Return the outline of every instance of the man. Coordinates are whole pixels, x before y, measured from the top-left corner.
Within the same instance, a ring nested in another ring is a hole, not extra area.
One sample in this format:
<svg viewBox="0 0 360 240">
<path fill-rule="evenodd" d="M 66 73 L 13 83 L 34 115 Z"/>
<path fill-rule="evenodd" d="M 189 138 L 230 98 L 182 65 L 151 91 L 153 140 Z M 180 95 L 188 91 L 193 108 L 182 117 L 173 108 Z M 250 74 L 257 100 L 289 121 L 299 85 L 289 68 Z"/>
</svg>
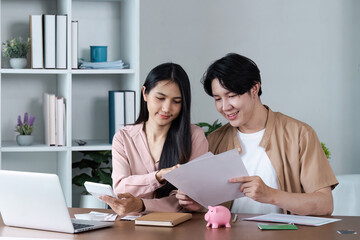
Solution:
<svg viewBox="0 0 360 240">
<path fill-rule="evenodd" d="M 306 124 L 277 112 L 272 112 L 270 108 L 262 104 L 260 98 L 262 93 L 260 71 L 253 61 L 243 56 L 232 53 L 214 62 L 207 70 L 202 80 L 206 93 L 214 98 L 216 109 L 230 122 L 210 134 L 208 138 L 210 151 L 217 154 L 237 148 L 248 171 L 249 176 L 230 179 L 230 183 L 242 183 L 239 190 L 244 193 L 245 197 L 235 200 L 228 205 L 232 212 L 249 213 L 289 212 L 293 214 L 306 215 L 330 215 L 333 210 L 332 190 L 338 183 L 323 150 L 314 130 Z M 180 191 L 176 194 L 180 204 L 189 210 L 198 211 L 204 208 Z"/>
</svg>

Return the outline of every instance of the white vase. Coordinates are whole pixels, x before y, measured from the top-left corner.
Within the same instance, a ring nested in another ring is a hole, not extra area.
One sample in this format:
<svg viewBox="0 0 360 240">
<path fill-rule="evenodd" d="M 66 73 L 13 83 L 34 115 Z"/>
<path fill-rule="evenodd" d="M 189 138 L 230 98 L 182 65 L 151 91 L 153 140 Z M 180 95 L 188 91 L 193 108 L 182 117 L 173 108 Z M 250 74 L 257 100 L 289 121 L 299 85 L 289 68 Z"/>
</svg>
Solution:
<svg viewBox="0 0 360 240">
<path fill-rule="evenodd" d="M 80 208 L 96 208 L 105 209 L 107 208 L 107 204 L 104 202 L 96 198 L 91 195 L 81 195 L 80 198 Z"/>
<path fill-rule="evenodd" d="M 23 146 L 27 146 L 32 145 L 34 138 L 33 136 L 29 135 L 17 135 L 16 137 L 16 141 L 18 145 Z"/>
<path fill-rule="evenodd" d="M 10 62 L 10 67 L 14 69 L 22 69 L 26 67 L 27 63 L 27 59 L 25 58 L 11 58 L 9 64 Z"/>
</svg>

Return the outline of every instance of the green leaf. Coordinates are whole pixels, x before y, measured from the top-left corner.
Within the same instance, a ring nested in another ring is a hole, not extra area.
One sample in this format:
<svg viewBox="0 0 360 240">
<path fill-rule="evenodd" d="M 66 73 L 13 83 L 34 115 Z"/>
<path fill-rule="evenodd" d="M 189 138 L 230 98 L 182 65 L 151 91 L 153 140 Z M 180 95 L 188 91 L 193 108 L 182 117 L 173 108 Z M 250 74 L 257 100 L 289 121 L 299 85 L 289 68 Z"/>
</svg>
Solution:
<svg viewBox="0 0 360 240">
<path fill-rule="evenodd" d="M 97 178 L 92 177 L 85 173 L 81 173 L 83 174 L 78 175 L 74 177 L 73 176 L 72 183 L 78 186 L 84 186 L 84 183 L 87 181 L 98 182 L 97 179 Z"/>
<path fill-rule="evenodd" d="M 88 159 L 82 159 L 81 161 L 73 163 L 72 166 L 72 168 L 76 168 L 83 169 L 87 168 L 96 169 L 100 167 L 100 163 L 98 163 Z"/>
<path fill-rule="evenodd" d="M 327 158 L 328 159 L 332 158 L 330 156 L 331 154 L 329 150 L 326 146 L 324 142 L 321 142 L 321 145 L 325 154 Z"/>
</svg>

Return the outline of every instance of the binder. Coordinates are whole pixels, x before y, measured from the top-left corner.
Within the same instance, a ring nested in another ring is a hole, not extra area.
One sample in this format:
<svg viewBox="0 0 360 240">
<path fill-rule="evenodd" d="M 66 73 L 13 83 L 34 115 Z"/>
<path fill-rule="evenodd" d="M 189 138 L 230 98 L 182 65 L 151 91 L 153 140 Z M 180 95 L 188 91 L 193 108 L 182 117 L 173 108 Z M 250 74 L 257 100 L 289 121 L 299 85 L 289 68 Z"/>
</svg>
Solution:
<svg viewBox="0 0 360 240">
<path fill-rule="evenodd" d="M 30 15 L 29 18 L 30 28 L 31 48 L 31 68 L 36 69 L 42 69 L 43 67 L 43 20 L 42 15 Z"/>
<path fill-rule="evenodd" d="M 56 33 L 55 29 L 56 29 L 55 19 L 55 15 L 44 15 L 44 58 L 45 68 L 48 69 L 54 69 L 55 67 L 55 62 L 56 56 L 55 58 L 56 50 L 56 45 L 55 43 L 56 39 L 55 35 Z"/>
<path fill-rule="evenodd" d="M 133 124 L 135 121 L 135 91 L 126 91 L 125 94 L 125 124 Z"/>
<path fill-rule="evenodd" d="M 56 68 L 59 69 L 66 69 L 67 67 L 67 60 L 66 55 L 67 57 L 67 16 L 65 15 L 56 15 Z"/>
<path fill-rule="evenodd" d="M 72 69 L 77 69 L 78 67 L 78 21 L 72 21 L 71 28 L 71 65 Z"/>
</svg>

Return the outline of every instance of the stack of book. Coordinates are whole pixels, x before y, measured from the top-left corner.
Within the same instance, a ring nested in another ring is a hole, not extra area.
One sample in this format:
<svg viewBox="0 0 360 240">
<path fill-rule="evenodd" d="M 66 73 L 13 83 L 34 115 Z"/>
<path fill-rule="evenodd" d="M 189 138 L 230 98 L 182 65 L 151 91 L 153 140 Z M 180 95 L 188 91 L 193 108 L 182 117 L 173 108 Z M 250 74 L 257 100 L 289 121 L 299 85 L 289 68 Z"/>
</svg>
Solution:
<svg viewBox="0 0 360 240">
<path fill-rule="evenodd" d="M 44 93 L 43 98 L 43 104 L 44 126 L 44 134 L 45 134 L 44 138 L 46 146 L 65 146 L 66 142 L 65 141 L 66 138 L 65 133 L 65 117 L 66 113 L 65 108 L 65 99 L 62 97 L 56 97 L 55 94 Z"/>
<path fill-rule="evenodd" d="M 67 69 L 67 15 L 30 15 L 29 18 L 30 26 L 31 48 L 31 68 L 36 69 L 40 69 L 44 68 L 49 69 Z"/>
<path fill-rule="evenodd" d="M 135 91 L 127 90 L 116 90 L 112 91 L 109 91 L 109 143 L 112 144 L 112 140 L 115 133 L 125 126 L 129 124 L 133 124 L 135 121 Z"/>
</svg>

